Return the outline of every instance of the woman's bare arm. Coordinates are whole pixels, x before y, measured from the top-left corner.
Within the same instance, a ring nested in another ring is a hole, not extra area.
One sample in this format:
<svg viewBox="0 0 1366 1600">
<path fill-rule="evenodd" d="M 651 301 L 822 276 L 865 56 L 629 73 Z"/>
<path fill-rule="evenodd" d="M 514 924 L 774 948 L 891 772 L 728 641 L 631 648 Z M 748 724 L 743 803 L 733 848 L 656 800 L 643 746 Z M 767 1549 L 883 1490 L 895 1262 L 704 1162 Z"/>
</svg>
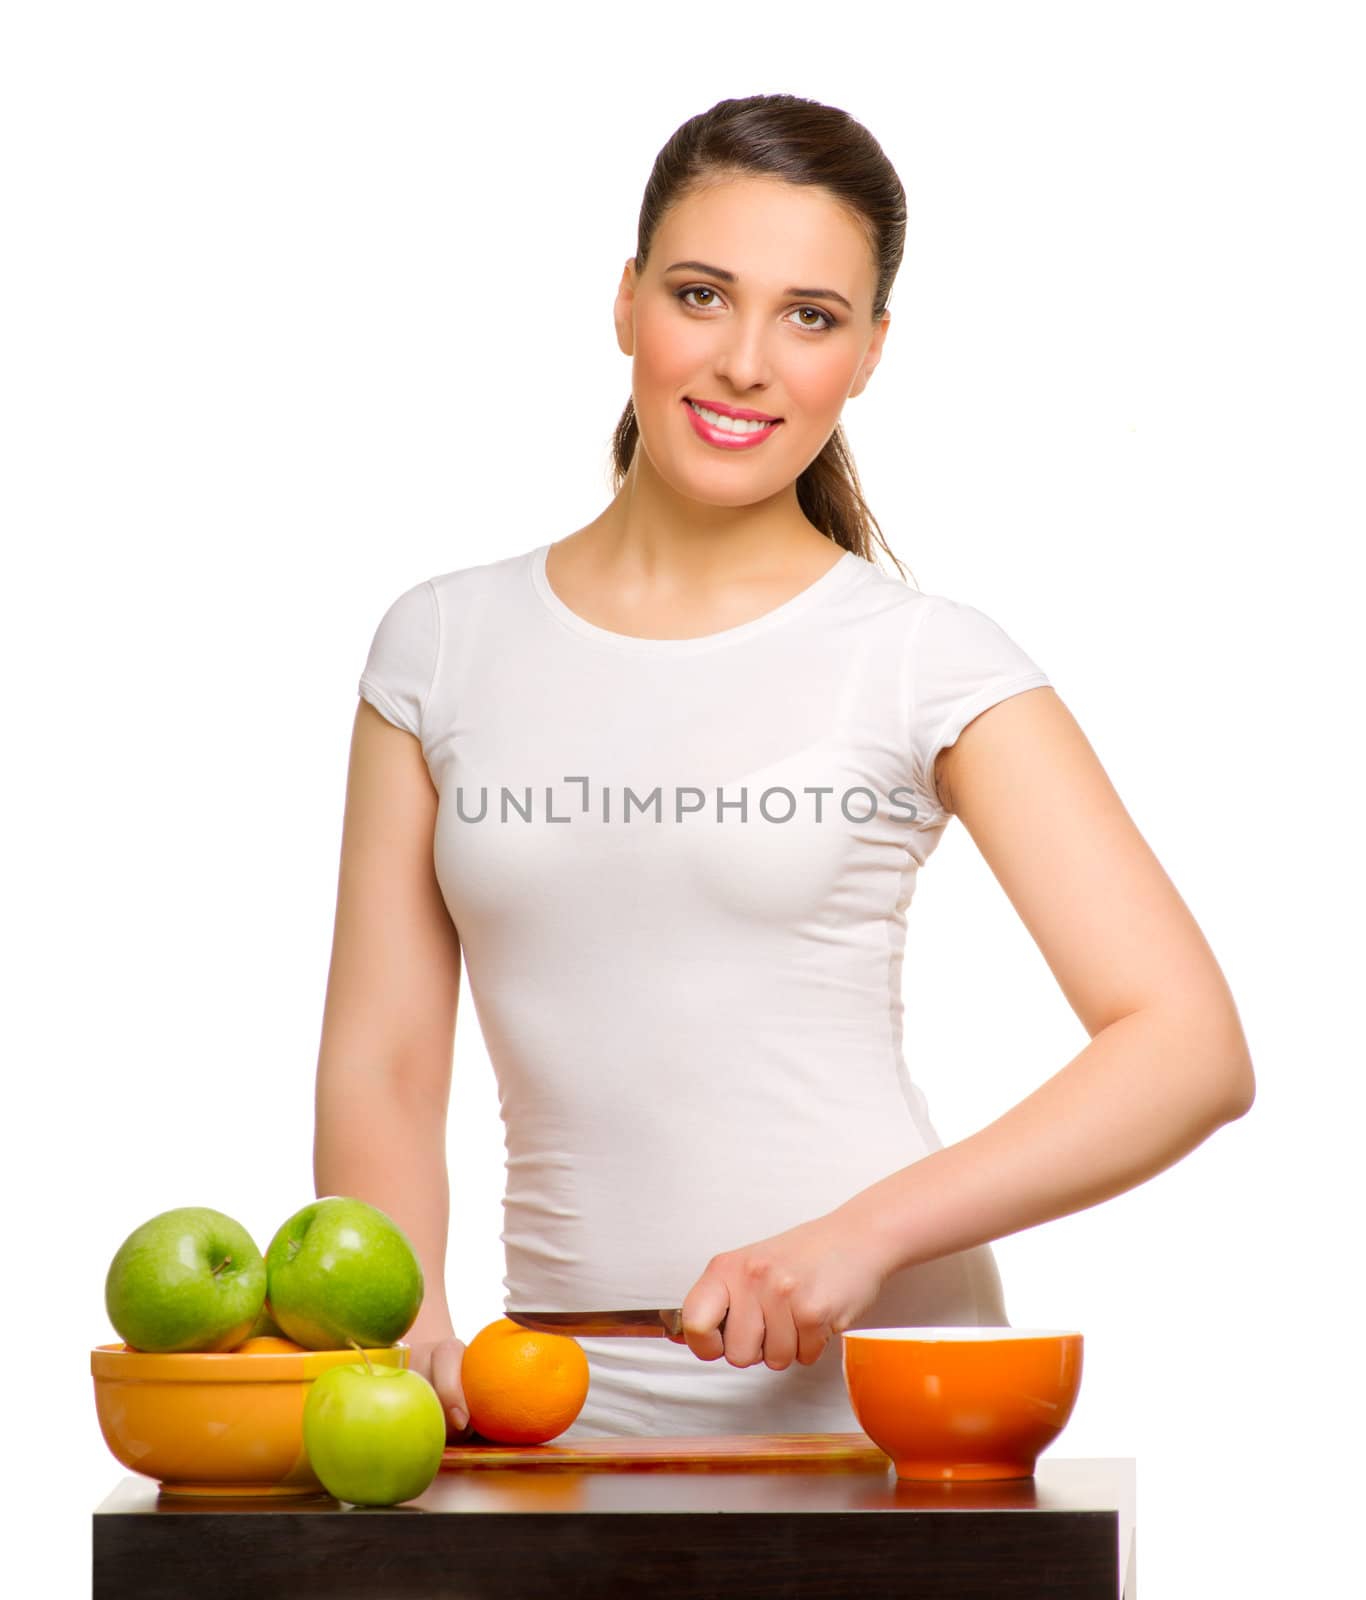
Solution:
<svg viewBox="0 0 1366 1600">
<path fill-rule="evenodd" d="M 356 713 L 349 762 L 335 924 L 316 1079 L 314 1173 L 317 1194 L 343 1194 L 366 1200 L 391 1216 L 409 1237 L 421 1261 L 425 1283 L 423 1306 L 406 1339 L 415 1345 L 452 1336 L 444 1279 L 449 1213 L 446 1130 L 461 959 L 458 936 L 441 895 L 432 860 L 437 798 L 418 741 L 361 700 Z"/>
<path fill-rule="evenodd" d="M 1250 1052 L 1229 987 L 1198 925 L 1125 809 L 1081 729 L 1050 686 L 1009 698 L 975 719 L 938 762 L 935 780 L 945 807 L 958 814 L 1034 939 L 1092 1041 L 1057 1074 L 990 1126 L 859 1193 L 846 1209 L 869 1218 L 883 1237 L 892 1269 L 976 1245 L 1099 1203 L 1153 1177 L 1252 1106 L 1256 1085 Z"/>
</svg>

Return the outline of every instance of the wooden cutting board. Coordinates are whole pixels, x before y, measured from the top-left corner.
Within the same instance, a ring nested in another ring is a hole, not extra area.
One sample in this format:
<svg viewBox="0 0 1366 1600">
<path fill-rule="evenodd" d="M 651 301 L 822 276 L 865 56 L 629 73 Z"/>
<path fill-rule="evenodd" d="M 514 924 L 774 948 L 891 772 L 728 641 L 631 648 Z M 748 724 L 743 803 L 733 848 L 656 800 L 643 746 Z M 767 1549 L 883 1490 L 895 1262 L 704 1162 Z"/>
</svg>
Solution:
<svg viewBox="0 0 1366 1600">
<path fill-rule="evenodd" d="M 770 1470 L 787 1468 L 856 1471 L 890 1467 L 890 1459 L 863 1432 L 685 1437 L 595 1438 L 570 1444 L 506 1445 L 476 1440 L 445 1448 L 441 1471 L 569 1467 L 578 1470 L 620 1471 L 683 1470 Z"/>
</svg>

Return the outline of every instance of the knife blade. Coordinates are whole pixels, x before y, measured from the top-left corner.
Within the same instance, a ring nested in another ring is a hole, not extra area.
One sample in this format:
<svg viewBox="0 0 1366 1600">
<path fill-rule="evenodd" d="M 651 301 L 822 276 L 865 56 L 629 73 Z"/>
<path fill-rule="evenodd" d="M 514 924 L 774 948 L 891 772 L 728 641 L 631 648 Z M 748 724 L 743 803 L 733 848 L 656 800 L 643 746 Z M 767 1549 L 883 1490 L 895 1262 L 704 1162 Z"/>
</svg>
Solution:
<svg viewBox="0 0 1366 1600">
<path fill-rule="evenodd" d="M 664 1337 L 676 1343 L 687 1343 L 683 1333 L 681 1308 L 653 1308 L 647 1309 L 571 1312 L 505 1311 L 504 1316 L 520 1325 L 532 1330 L 587 1337 L 611 1336 Z M 724 1330 L 725 1320 L 723 1316 L 718 1332 Z"/>
</svg>

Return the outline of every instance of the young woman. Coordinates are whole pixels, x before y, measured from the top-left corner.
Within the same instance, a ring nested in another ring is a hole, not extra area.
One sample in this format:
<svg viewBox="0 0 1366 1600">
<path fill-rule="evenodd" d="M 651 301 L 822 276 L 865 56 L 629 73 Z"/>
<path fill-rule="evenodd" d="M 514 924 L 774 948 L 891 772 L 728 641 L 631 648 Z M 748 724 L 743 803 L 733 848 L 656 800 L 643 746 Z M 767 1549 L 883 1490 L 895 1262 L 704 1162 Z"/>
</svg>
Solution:
<svg viewBox="0 0 1366 1600">
<path fill-rule="evenodd" d="M 615 303 L 618 345 L 632 360 L 632 397 L 614 437 L 616 495 L 594 522 L 524 554 L 446 572 L 401 593 L 380 620 L 361 681 L 348 781 L 336 925 L 317 1080 L 316 1188 L 370 1199 L 401 1223 L 423 1259 L 428 1293 L 409 1338 L 457 1433 L 467 1422 L 443 1278 L 448 1224 L 445 1124 L 461 959 L 498 1082 L 507 1143 L 506 1284 L 512 1310 L 683 1305 L 686 1340 L 582 1339 L 592 1376 L 586 1409 L 565 1436 L 853 1430 L 836 1335 L 853 1326 L 1007 1323 L 990 1241 L 1105 1200 L 1164 1169 L 1253 1103 L 1253 1069 L 1233 1000 L 1211 951 L 1044 672 L 995 622 L 968 604 L 913 588 L 872 563 L 873 528 L 839 429 L 843 404 L 865 390 L 882 356 L 907 217 L 903 188 L 874 138 L 841 110 L 778 94 L 724 101 L 680 127 L 657 157 Z M 1046 957 L 1091 1042 L 1052 1079 L 985 1130 L 944 1149 L 902 1057 L 901 959 L 916 875 L 958 815 Z"/>
</svg>

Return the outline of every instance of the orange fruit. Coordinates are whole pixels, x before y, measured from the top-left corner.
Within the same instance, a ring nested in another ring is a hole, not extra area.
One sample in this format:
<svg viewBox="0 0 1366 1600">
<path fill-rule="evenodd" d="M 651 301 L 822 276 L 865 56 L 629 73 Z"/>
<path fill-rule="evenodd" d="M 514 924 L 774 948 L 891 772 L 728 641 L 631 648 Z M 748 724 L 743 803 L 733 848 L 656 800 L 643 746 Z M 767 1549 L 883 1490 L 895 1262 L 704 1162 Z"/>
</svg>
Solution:
<svg viewBox="0 0 1366 1600">
<path fill-rule="evenodd" d="M 483 1328 L 467 1345 L 462 1356 L 461 1383 L 472 1429 L 488 1441 L 511 1444 L 535 1444 L 547 1442 L 566 1430 L 578 1416 L 587 1397 L 590 1375 L 588 1360 L 580 1345 L 571 1337 L 525 1329 L 508 1318 L 500 1318 Z"/>
<path fill-rule="evenodd" d="M 287 1339 L 273 1336 L 258 1336 L 247 1339 L 233 1349 L 231 1353 L 246 1354 L 288 1353 L 302 1351 L 305 1347 Z"/>
</svg>

